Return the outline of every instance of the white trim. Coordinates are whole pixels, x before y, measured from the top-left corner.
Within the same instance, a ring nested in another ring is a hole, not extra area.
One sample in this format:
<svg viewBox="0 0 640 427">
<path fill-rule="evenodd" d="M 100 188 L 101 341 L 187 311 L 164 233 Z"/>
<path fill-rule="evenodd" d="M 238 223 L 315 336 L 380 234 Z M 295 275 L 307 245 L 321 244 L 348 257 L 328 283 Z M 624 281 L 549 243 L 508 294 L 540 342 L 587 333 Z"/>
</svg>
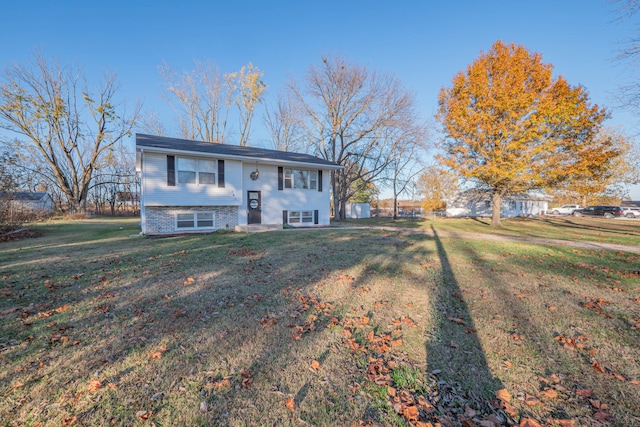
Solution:
<svg viewBox="0 0 640 427">
<path fill-rule="evenodd" d="M 197 151 L 174 149 L 165 149 L 161 148 L 144 146 L 140 145 L 137 149 L 145 149 L 148 151 L 163 154 L 167 154 L 182 155 L 198 157 L 209 157 L 217 159 L 221 159 L 240 160 L 249 163 L 256 163 L 280 166 L 297 166 L 320 170 L 339 170 L 344 168 L 343 166 L 308 162 L 301 162 L 286 160 L 280 160 L 268 158 L 254 157 L 234 155 L 227 155 L 216 153 L 209 153 Z"/>
</svg>

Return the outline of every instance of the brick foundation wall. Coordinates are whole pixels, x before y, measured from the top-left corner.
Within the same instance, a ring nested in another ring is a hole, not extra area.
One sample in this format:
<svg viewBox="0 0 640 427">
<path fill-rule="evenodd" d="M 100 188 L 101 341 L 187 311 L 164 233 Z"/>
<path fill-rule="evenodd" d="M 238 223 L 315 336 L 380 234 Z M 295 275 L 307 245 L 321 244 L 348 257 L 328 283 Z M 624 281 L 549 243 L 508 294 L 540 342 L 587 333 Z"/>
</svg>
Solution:
<svg viewBox="0 0 640 427">
<path fill-rule="evenodd" d="M 182 232 L 207 231 L 205 230 L 176 230 L 176 214 L 184 212 L 200 212 L 205 211 L 210 212 L 214 212 L 214 228 L 224 230 L 226 229 L 233 230 L 238 223 L 238 206 L 209 206 L 183 207 L 174 206 L 170 207 L 145 207 L 147 234 L 168 234 Z"/>
</svg>

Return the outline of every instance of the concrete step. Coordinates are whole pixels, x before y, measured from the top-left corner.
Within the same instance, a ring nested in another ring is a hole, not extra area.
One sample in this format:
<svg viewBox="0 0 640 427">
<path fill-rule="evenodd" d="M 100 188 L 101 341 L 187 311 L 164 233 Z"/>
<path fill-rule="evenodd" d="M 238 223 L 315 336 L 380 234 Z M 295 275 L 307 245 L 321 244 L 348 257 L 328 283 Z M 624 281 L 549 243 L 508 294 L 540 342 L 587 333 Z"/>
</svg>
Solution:
<svg viewBox="0 0 640 427">
<path fill-rule="evenodd" d="M 284 229 L 283 228 L 282 224 L 251 224 L 249 225 L 239 225 L 235 226 L 234 231 L 239 232 L 249 232 L 253 233 L 280 230 Z"/>
</svg>

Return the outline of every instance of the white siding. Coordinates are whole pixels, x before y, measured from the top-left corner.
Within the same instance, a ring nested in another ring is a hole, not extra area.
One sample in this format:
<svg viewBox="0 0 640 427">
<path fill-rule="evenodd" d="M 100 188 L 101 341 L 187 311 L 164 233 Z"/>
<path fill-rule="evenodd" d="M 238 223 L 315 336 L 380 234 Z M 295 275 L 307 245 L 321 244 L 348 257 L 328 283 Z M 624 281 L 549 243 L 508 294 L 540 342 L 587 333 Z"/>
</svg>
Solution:
<svg viewBox="0 0 640 427">
<path fill-rule="evenodd" d="M 262 224 L 283 224 L 283 211 L 311 211 L 318 210 L 318 225 L 329 225 L 330 221 L 329 215 L 330 207 L 329 199 L 330 171 L 322 170 L 322 191 L 307 189 L 288 189 L 278 190 L 278 166 L 262 165 L 248 162 L 244 164 L 242 180 L 245 186 L 242 196 L 242 203 L 239 209 L 239 224 L 243 225 L 247 224 L 247 191 L 261 191 L 262 211 Z M 250 179 L 251 172 L 255 171 L 257 166 L 259 173 L 259 178 L 254 181 Z M 308 166 L 307 170 L 319 170 Z M 298 169 L 305 169 L 302 167 L 294 167 Z"/>
<path fill-rule="evenodd" d="M 177 181 L 175 186 L 167 186 L 167 156 L 163 154 L 145 152 L 143 156 L 142 165 L 143 198 L 142 203 L 146 206 L 239 206 L 242 202 L 242 165 L 240 161 L 230 160 L 225 160 L 225 187 L 220 189 L 217 185 L 181 184 Z M 201 158 L 212 159 L 216 158 L 202 156 Z M 218 177 L 216 172 L 216 184 L 218 181 Z M 178 156 L 176 156 L 176 168 Z"/>
</svg>

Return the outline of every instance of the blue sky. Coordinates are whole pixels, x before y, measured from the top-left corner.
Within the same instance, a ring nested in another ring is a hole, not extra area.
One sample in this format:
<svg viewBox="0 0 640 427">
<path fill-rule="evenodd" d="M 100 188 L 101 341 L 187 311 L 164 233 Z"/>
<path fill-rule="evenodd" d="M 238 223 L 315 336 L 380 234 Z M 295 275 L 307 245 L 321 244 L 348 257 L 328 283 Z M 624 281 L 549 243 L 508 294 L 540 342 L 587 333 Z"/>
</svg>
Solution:
<svg viewBox="0 0 640 427">
<path fill-rule="evenodd" d="M 437 94 L 441 87 L 449 85 L 454 74 L 463 69 L 498 39 L 523 45 L 538 53 L 572 84 L 581 84 L 587 88 L 594 103 L 609 107 L 613 117 L 609 124 L 623 127 L 628 133 L 637 133 L 639 120 L 628 112 L 615 108 L 615 96 L 621 85 L 634 78 L 632 65 L 616 62 L 614 58 L 632 33 L 634 21 L 616 21 L 615 7 L 609 0 L 465 1 L 309 1 L 305 0 L 287 1 L 121 1 L 97 2 L 72 0 L 63 2 L 16 0 L 3 3 L 3 21 L 0 30 L 3 46 L 0 50 L 0 67 L 29 60 L 36 49 L 43 49 L 47 56 L 57 55 L 62 63 L 82 66 L 89 81 L 98 82 L 104 72 L 117 72 L 121 97 L 132 106 L 138 101 L 144 101 L 144 110 L 157 112 L 170 130 L 175 124 L 175 117 L 163 99 L 158 67 L 164 60 L 176 70 L 192 70 L 194 60 L 215 62 L 223 72 L 231 72 L 250 62 L 260 68 L 269 87 L 265 103 L 270 103 L 289 77 L 301 78 L 309 65 L 318 63 L 322 55 L 338 53 L 378 71 L 395 74 L 416 97 L 420 111 L 426 119 L 432 119 L 437 106 Z M 254 122 L 252 145 L 268 145 L 259 111 Z M 635 200 L 640 199 L 640 186 L 631 193 Z"/>
</svg>

